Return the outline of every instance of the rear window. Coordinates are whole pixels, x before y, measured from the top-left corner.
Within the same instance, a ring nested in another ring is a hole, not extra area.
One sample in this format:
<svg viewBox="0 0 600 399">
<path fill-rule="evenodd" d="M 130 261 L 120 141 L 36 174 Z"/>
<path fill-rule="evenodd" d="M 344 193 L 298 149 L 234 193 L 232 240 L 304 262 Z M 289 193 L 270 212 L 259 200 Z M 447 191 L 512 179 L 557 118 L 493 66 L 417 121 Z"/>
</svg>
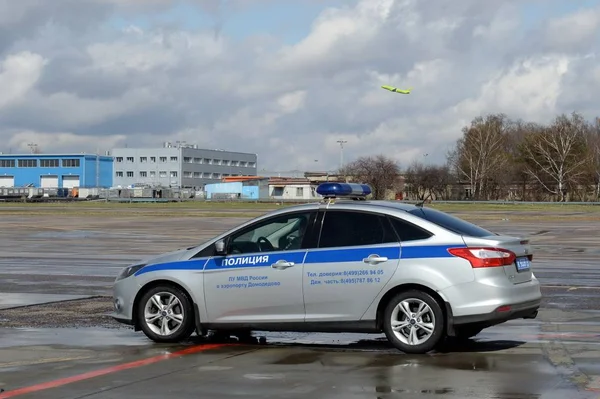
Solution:
<svg viewBox="0 0 600 399">
<path fill-rule="evenodd" d="M 418 208 L 407 212 L 415 216 L 420 217 L 441 227 L 461 235 L 473 237 L 484 237 L 496 234 L 471 223 L 446 213 L 429 208 Z"/>
</svg>

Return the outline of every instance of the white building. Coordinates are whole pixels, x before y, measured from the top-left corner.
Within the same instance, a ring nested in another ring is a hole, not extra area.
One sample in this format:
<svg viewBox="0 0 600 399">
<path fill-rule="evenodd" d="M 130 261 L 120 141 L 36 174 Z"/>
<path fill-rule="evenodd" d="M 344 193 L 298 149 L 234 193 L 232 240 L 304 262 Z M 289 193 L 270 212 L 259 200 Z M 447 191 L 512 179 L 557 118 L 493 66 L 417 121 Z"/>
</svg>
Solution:
<svg viewBox="0 0 600 399">
<path fill-rule="evenodd" d="M 316 191 L 317 185 L 312 184 L 308 179 L 297 179 L 275 178 L 271 178 L 269 182 L 269 197 L 274 199 L 289 200 L 309 200 L 322 198 Z"/>
<path fill-rule="evenodd" d="M 255 176 L 257 168 L 257 154 L 244 153 L 221 150 L 201 149 L 194 145 L 173 145 L 166 141 L 161 148 L 114 148 L 110 154 L 114 159 L 114 186 L 126 187 L 133 185 L 147 185 L 158 187 L 202 188 L 205 184 L 219 182 L 223 177 L 232 176 Z"/>
</svg>

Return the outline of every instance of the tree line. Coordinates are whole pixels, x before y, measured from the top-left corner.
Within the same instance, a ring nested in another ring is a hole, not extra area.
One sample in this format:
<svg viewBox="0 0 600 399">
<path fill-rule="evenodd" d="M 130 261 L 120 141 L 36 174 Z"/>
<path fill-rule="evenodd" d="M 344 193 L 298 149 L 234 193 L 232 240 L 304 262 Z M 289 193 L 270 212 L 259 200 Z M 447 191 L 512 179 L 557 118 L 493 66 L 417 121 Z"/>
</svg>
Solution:
<svg viewBox="0 0 600 399">
<path fill-rule="evenodd" d="M 389 156 L 382 155 L 362 157 L 346 165 L 338 172 L 349 181 L 369 183 L 373 190 L 373 197 L 377 199 L 389 198 L 391 194 L 401 192 L 410 197 L 404 199 L 472 200 L 559 201 L 600 201 L 600 117 L 588 122 L 582 115 L 575 112 L 571 114 L 560 114 L 547 124 L 543 124 L 511 119 L 504 114 L 490 114 L 474 118 L 469 125 L 462 128 L 462 134 L 448 154 L 445 164 L 434 165 L 416 161 L 403 169 Z"/>
</svg>

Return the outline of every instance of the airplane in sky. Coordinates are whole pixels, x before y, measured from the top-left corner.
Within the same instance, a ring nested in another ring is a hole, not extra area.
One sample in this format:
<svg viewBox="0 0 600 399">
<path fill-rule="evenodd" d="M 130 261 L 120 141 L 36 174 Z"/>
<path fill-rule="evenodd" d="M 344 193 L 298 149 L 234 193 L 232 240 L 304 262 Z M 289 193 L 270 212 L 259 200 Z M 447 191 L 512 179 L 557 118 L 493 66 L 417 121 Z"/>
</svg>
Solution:
<svg viewBox="0 0 600 399">
<path fill-rule="evenodd" d="M 382 88 L 392 92 L 403 94 L 410 94 L 412 89 L 412 88 L 407 89 L 405 90 L 390 86 L 386 85 L 383 85 Z"/>
</svg>

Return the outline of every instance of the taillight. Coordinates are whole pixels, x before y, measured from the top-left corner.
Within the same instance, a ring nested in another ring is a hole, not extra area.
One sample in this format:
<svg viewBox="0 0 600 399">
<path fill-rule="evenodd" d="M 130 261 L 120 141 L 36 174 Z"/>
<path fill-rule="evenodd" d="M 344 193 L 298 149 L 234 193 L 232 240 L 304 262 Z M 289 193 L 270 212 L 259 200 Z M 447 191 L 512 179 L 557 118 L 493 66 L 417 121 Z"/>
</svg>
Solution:
<svg viewBox="0 0 600 399">
<path fill-rule="evenodd" d="M 505 249 L 484 247 L 473 247 L 469 248 L 452 248 L 448 249 L 448 252 L 453 255 L 468 260 L 471 264 L 473 268 L 494 267 L 498 267 L 510 265 L 515 262 L 516 256 L 513 252 Z"/>
</svg>

